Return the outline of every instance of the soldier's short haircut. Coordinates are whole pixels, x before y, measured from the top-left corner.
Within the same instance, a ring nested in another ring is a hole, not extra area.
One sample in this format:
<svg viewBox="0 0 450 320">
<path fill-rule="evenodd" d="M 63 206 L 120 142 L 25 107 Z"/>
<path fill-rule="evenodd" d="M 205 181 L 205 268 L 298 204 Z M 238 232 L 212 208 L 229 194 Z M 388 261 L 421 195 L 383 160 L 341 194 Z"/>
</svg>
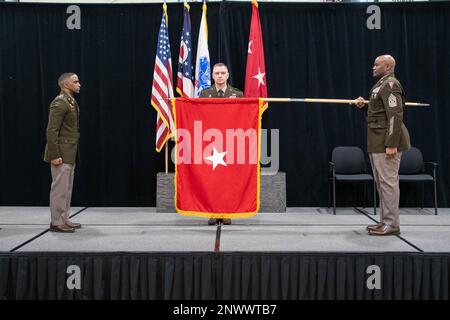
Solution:
<svg viewBox="0 0 450 320">
<path fill-rule="evenodd" d="M 219 62 L 221 63 L 217 63 L 214 65 L 212 70 L 213 70 L 217 67 L 225 67 L 227 70 L 228 72 L 228 67 L 223 63 Z"/>
<path fill-rule="evenodd" d="M 64 73 L 59 76 L 58 81 L 58 85 L 61 86 L 64 81 L 74 75 L 76 74 L 72 72 L 67 72 L 69 73 Z"/>
<path fill-rule="evenodd" d="M 385 62 L 387 65 L 391 67 L 393 73 L 395 70 L 396 62 L 394 57 L 392 55 L 388 54 L 384 54 L 378 57 L 381 58 L 385 61 Z"/>
</svg>

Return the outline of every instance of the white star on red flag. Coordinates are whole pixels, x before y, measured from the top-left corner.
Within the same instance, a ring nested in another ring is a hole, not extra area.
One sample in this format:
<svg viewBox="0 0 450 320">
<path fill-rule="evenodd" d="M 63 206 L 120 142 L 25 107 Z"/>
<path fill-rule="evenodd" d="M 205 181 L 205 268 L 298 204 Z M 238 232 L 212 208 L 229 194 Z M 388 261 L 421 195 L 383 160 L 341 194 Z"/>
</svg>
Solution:
<svg viewBox="0 0 450 320">
<path fill-rule="evenodd" d="M 258 67 L 258 74 L 253 76 L 253 78 L 254 78 L 258 80 L 258 87 L 262 85 L 266 85 L 265 84 L 263 79 L 265 75 L 265 73 L 261 72 L 260 67 Z"/>
<path fill-rule="evenodd" d="M 227 166 L 227 165 L 224 160 L 224 156 L 226 155 L 227 151 L 223 152 L 218 152 L 216 148 L 214 146 L 213 149 L 213 155 L 204 158 L 212 162 L 213 166 L 213 171 L 220 163 L 220 165 Z"/>
</svg>

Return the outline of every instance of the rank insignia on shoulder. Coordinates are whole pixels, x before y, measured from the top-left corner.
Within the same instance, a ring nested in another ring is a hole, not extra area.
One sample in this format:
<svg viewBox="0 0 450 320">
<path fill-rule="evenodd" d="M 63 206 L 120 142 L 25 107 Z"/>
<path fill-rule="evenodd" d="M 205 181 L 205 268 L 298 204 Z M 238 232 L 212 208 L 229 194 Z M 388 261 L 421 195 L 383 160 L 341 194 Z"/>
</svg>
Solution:
<svg viewBox="0 0 450 320">
<path fill-rule="evenodd" d="M 390 94 L 388 98 L 388 103 L 389 107 L 396 107 L 397 105 L 397 98 L 392 94 Z"/>
</svg>

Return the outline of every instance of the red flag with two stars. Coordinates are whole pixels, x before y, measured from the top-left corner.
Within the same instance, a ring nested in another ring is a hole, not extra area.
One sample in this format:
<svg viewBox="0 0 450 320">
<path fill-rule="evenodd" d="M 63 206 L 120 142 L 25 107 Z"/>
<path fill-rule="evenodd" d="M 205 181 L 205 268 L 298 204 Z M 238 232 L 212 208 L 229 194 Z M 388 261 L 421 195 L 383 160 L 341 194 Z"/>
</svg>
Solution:
<svg viewBox="0 0 450 320">
<path fill-rule="evenodd" d="M 267 98 L 267 86 L 264 53 L 264 48 L 259 14 L 257 1 L 253 0 L 252 3 L 252 14 L 249 38 L 246 72 L 244 96 L 247 97 L 254 97 Z"/>
<path fill-rule="evenodd" d="M 184 215 L 192 215 L 216 218 L 243 218 L 255 215 L 259 209 L 260 171 L 260 139 L 261 117 L 265 109 L 260 99 L 254 98 L 232 99 L 228 98 L 202 99 L 177 98 L 174 102 L 175 125 L 176 129 L 175 164 L 175 206 L 178 212 Z"/>
</svg>

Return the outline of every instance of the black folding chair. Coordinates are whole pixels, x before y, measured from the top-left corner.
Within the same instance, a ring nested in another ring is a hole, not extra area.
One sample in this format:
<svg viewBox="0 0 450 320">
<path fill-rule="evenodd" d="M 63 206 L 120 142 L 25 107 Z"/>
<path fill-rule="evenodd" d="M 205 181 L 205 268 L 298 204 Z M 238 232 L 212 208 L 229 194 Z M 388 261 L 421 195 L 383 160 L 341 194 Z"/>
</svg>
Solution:
<svg viewBox="0 0 450 320">
<path fill-rule="evenodd" d="M 413 147 L 403 152 L 400 164 L 399 174 L 399 178 L 400 182 L 407 183 L 420 183 L 422 192 L 422 200 L 421 209 L 424 205 L 424 184 L 432 181 L 434 188 L 434 199 L 435 215 L 437 215 L 437 193 L 436 174 L 437 162 L 424 162 L 423 159 L 422 152 L 418 148 Z M 425 172 L 426 165 L 432 168 L 432 175 Z"/>
<path fill-rule="evenodd" d="M 366 197 L 366 183 L 372 183 L 373 187 L 373 201 L 374 213 L 376 216 L 376 189 L 375 182 L 372 175 L 366 172 L 366 163 L 363 151 L 359 147 L 351 146 L 340 146 L 334 148 L 332 154 L 332 160 L 329 164 L 329 174 L 330 172 L 329 182 L 332 182 L 333 214 L 336 214 L 336 182 L 357 183 L 364 183 L 364 204 Z"/>
</svg>

